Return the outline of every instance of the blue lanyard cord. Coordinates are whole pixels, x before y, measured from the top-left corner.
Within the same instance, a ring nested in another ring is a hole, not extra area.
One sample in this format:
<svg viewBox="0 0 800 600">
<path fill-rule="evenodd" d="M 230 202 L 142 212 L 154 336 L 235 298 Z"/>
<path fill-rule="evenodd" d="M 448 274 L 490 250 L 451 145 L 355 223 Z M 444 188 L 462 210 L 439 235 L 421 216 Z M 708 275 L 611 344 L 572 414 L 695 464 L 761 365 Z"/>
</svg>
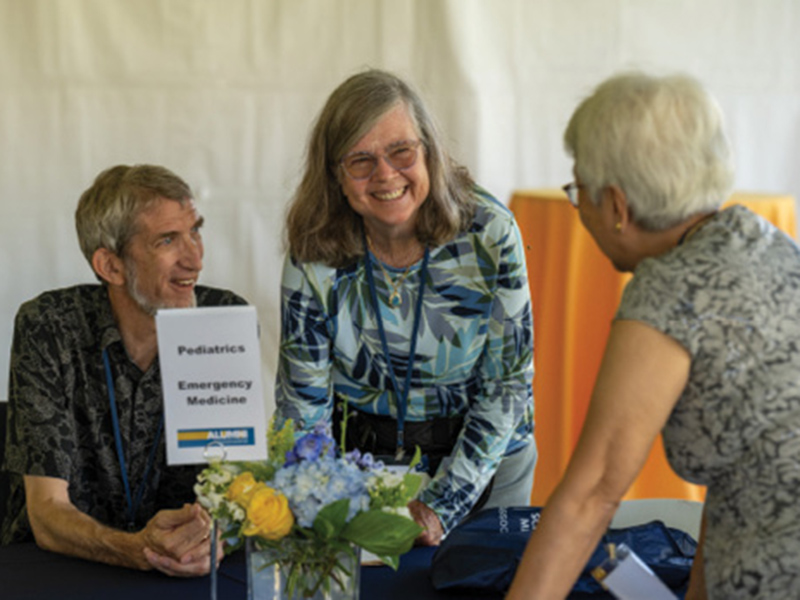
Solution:
<svg viewBox="0 0 800 600">
<path fill-rule="evenodd" d="M 118 414 L 115 397 L 114 384 L 107 351 L 105 348 L 102 353 L 107 385 L 116 450 L 120 466 L 121 475 L 125 492 L 128 511 L 128 528 L 133 530 L 135 522 L 135 518 L 151 471 L 154 465 L 156 453 L 163 433 L 164 421 L 163 413 L 160 420 L 155 439 L 149 454 L 142 480 L 137 488 L 135 502 L 132 497 L 122 441 Z"/>
<path fill-rule="evenodd" d="M 390 379 L 397 401 L 397 419 L 398 423 L 397 438 L 397 449 L 398 457 L 402 456 L 404 444 L 404 424 L 415 358 L 417 341 L 421 318 L 421 314 L 429 255 L 429 248 L 426 247 L 420 274 L 420 282 L 419 291 L 415 308 L 407 370 L 403 390 L 398 386 L 389 350 L 378 299 L 370 257 L 370 253 L 365 244 L 365 262 L 367 279 L 380 337 L 382 347 Z"/>
</svg>

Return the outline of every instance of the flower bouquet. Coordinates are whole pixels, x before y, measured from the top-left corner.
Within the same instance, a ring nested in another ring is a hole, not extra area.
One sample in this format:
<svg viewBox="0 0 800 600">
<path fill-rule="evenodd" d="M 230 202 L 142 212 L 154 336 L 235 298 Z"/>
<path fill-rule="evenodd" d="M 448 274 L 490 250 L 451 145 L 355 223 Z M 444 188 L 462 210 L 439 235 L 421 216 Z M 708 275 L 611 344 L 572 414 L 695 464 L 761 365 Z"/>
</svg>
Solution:
<svg viewBox="0 0 800 600">
<path fill-rule="evenodd" d="M 327 597 L 331 593 L 350 585 L 358 586 L 359 552 L 362 548 L 378 556 L 382 561 L 396 569 L 399 564 L 399 556 L 410 549 L 415 538 L 422 530 L 410 517 L 407 506 L 420 487 L 420 476 L 413 472 L 414 463 L 404 475 L 388 470 L 369 454 L 361 455 L 357 450 L 347 454 L 339 453 L 327 427 L 320 426 L 296 440 L 293 422 L 289 419 L 278 431 L 272 423 L 268 435 L 268 460 L 264 462 L 229 462 L 215 460 L 199 475 L 195 490 L 199 501 L 216 520 L 227 541 L 226 552 L 234 551 L 247 542 L 249 564 L 251 552 L 266 552 L 269 558 L 259 557 L 259 568 L 274 567 L 282 573 L 284 598 Z M 251 568 L 250 578 L 258 575 Z"/>
</svg>

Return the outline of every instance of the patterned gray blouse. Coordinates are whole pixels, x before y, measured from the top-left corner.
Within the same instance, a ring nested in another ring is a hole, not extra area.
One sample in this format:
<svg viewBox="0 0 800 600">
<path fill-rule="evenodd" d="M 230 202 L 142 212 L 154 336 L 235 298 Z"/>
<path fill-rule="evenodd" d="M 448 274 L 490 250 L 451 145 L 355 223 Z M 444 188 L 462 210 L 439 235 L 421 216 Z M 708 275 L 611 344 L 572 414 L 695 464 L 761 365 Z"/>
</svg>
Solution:
<svg viewBox="0 0 800 600">
<path fill-rule="evenodd" d="M 687 480 L 707 485 L 705 567 L 709 597 L 729 600 L 741 598 L 798 598 L 800 588 L 800 250 L 790 238 L 742 206 L 735 206 L 717 214 L 684 244 L 659 257 L 642 261 L 625 291 L 616 319 L 643 321 L 681 343 L 691 355 L 690 380 L 663 430 L 666 455 L 675 471 Z"/>
<path fill-rule="evenodd" d="M 119 529 L 126 528 L 126 497 L 115 447 L 102 354 L 107 351 L 113 378 L 122 439 L 132 493 L 141 485 L 162 412 L 161 376 L 157 360 L 144 374 L 128 357 L 117 329 L 105 288 L 99 285 L 82 285 L 46 292 L 21 306 L 16 318 L 10 365 L 8 433 L 5 467 L 11 474 L 11 494 L 0 533 L 0 544 L 32 540 L 26 512 L 22 474 L 45 476 L 68 480 L 70 499 L 78 509 L 105 524 Z M 195 498 L 192 489 L 198 469 L 194 466 L 166 467 L 163 436 L 142 495 L 134 526 L 141 528 L 161 508 L 177 508 Z M 226 290 L 198 287 L 196 293 L 199 306 L 245 304 L 244 300 Z"/>
</svg>

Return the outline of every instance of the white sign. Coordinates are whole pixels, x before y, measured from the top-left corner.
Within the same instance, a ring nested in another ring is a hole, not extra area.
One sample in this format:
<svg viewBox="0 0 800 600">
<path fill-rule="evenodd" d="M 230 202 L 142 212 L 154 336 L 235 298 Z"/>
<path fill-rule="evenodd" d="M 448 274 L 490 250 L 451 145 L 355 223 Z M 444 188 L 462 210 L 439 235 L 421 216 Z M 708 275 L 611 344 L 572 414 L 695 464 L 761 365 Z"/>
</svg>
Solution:
<svg viewBox="0 0 800 600">
<path fill-rule="evenodd" d="M 231 306 L 159 310 L 156 317 L 159 356 L 163 388 L 167 461 L 171 465 L 206 463 L 205 449 L 214 442 L 224 445 L 226 460 L 266 460 L 266 419 L 261 377 L 261 364 L 256 311 L 253 306 Z"/>
</svg>

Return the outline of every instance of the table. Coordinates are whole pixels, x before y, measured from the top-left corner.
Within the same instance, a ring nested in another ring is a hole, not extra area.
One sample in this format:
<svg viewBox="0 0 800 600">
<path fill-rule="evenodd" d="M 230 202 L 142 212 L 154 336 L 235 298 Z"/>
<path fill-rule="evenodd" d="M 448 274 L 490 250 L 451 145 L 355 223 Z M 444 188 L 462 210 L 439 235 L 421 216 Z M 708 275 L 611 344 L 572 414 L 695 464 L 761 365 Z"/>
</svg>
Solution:
<svg viewBox="0 0 800 600">
<path fill-rule="evenodd" d="M 210 581 L 208 576 L 188 579 L 172 578 L 157 572 L 143 572 L 76 559 L 40 550 L 34 543 L 0 546 L 0 596 L 5 600 L 174 600 L 210 598 Z M 437 592 L 431 584 L 428 573 L 435 548 L 415 548 L 401 558 L 401 568 L 396 572 L 385 566 L 362 568 L 360 598 L 366 600 L 499 600 L 500 596 L 473 592 L 466 594 Z M 245 600 L 247 595 L 246 572 L 244 554 L 240 552 L 226 558 L 221 565 L 218 580 L 218 600 Z M 586 594 L 574 594 L 569 597 L 575 600 L 587 598 Z M 593 595 L 592 600 L 599 600 L 599 596 Z"/>
<path fill-rule="evenodd" d="M 534 395 L 536 406 L 536 439 L 540 450 L 531 504 L 543 505 L 563 474 L 581 429 L 614 314 L 630 275 L 617 273 L 582 226 L 577 213 L 560 189 L 515 190 L 509 205 L 518 222 L 526 249 L 527 266 L 534 313 L 535 362 Z M 641 473 L 629 490 L 624 499 L 657 498 L 704 499 L 704 488 L 686 483 L 673 473 L 665 458 L 660 436 Z M 795 238 L 797 230 L 795 202 L 791 196 L 736 192 L 726 205 L 734 203 L 743 204 Z"/>
<path fill-rule="evenodd" d="M 41 550 L 33 543 L 0 547 L 0 596 L 5 600 L 128 600 L 175 600 L 187 598 L 200 599 L 209 597 L 210 577 L 186 579 L 168 577 L 157 572 L 143 572 L 70 558 Z M 460 600 L 458 595 L 437 593 L 427 576 L 434 548 L 415 548 L 401 558 L 401 567 L 397 573 L 386 567 L 362 567 L 361 600 Z M 245 600 L 247 595 L 245 559 L 242 551 L 226 558 L 221 566 L 218 578 L 218 600 Z M 487 600 L 495 596 L 469 594 L 466 598 L 477 600 Z"/>
</svg>

